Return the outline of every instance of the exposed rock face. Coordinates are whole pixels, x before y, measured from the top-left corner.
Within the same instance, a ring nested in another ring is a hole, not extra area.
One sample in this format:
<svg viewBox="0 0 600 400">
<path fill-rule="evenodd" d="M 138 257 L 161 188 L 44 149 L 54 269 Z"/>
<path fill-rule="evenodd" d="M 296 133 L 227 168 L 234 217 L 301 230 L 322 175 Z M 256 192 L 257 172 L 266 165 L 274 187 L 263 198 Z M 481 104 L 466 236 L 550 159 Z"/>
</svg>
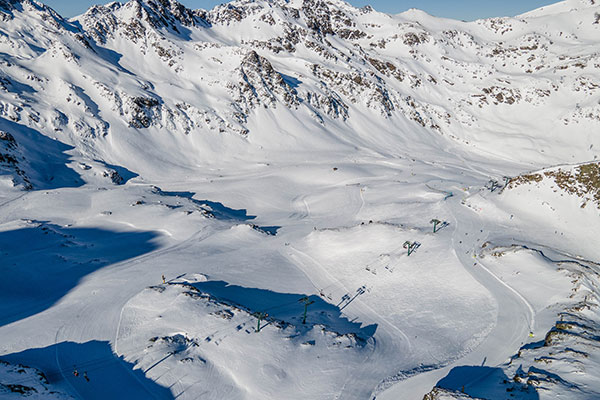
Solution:
<svg viewBox="0 0 600 400">
<path fill-rule="evenodd" d="M 242 60 L 239 70 L 240 83 L 231 87 L 236 105 L 240 107 L 243 113 L 247 114 L 251 108 L 261 104 L 267 107 L 275 107 L 278 101 L 282 102 L 284 106 L 291 107 L 297 107 L 299 103 L 296 91 L 288 84 L 284 80 L 280 73 L 277 72 L 266 58 L 259 55 L 252 49 Z"/>
<path fill-rule="evenodd" d="M 436 387 L 429 393 L 424 396 L 422 400 L 482 400 L 477 398 L 469 396 L 466 394 L 458 391 L 450 390 L 445 389 Z"/>
<path fill-rule="evenodd" d="M 321 110 L 327 116 L 346 119 L 352 112 L 348 104 L 361 104 L 387 118 L 399 112 L 421 125 L 442 132 L 453 133 L 458 114 L 470 114 L 471 123 L 478 121 L 471 108 L 528 103 L 543 106 L 556 88 L 548 85 L 541 79 L 517 85 L 508 80 L 485 78 L 502 74 L 498 65 L 531 74 L 543 72 L 552 53 L 552 44 L 547 35 L 533 32 L 512 38 L 508 41 L 484 41 L 471 33 L 454 28 L 429 32 L 420 21 L 430 17 L 419 16 L 415 21 L 386 22 L 390 26 L 396 24 L 400 29 L 392 36 L 376 33 L 387 26 L 380 15 L 368 8 L 358 10 L 339 0 L 305 0 L 293 2 L 274 0 L 252 1 L 240 0 L 218 6 L 207 12 L 203 10 L 192 11 L 173 0 L 133 0 L 123 5 L 116 3 L 92 8 L 78 19 L 89 39 L 79 38 L 84 43 L 94 41 L 101 45 L 120 37 L 132 42 L 133 50 L 146 57 L 152 52 L 175 72 L 184 72 L 184 61 L 188 56 L 188 43 L 193 43 L 200 54 L 216 51 L 222 55 L 238 55 L 239 65 L 227 61 L 228 78 L 222 73 L 216 79 L 231 93 L 233 109 L 220 114 L 227 121 L 231 115 L 239 115 L 229 122 L 233 125 L 247 120 L 248 111 L 259 104 L 272 108 L 280 101 L 284 107 L 295 108 L 303 102 Z M 269 59 L 269 55 L 296 54 L 299 47 L 312 53 L 320 61 L 309 68 L 317 87 L 304 90 L 289 87 Z M 498 39 L 517 29 L 522 29 L 527 21 L 504 18 L 476 21 L 469 30 L 482 30 L 498 35 Z M 204 36 L 213 32 L 244 30 L 256 24 L 259 28 L 268 27 L 267 32 L 238 38 L 236 33 L 232 35 L 233 44 L 239 40 L 239 45 L 222 45 L 221 40 L 199 41 L 192 38 L 195 31 Z M 454 112 L 429 112 L 433 108 L 418 92 L 434 92 L 448 98 L 448 105 Z M 480 64 L 453 57 L 454 50 L 492 59 L 490 64 Z M 567 70 L 570 65 L 588 68 L 590 56 L 562 58 L 570 64 L 555 67 Z M 456 82 L 467 79 L 464 73 L 472 74 L 472 82 L 467 92 L 448 96 L 453 90 Z M 142 118 L 129 126 L 145 129 L 153 124 Z M 596 92 L 596 82 L 581 86 Z M 442 65 L 432 61 L 438 54 L 442 54 Z M 394 45 L 396 56 L 387 49 Z M 208 60 L 220 60 L 215 55 Z M 408 93 L 411 101 L 404 101 Z M 477 81 L 488 81 L 488 86 Z M 414 68 L 415 62 L 423 68 Z"/>
<path fill-rule="evenodd" d="M 12 364 L 0 359 L 0 373 L 3 378 L 0 384 L 0 393 L 3 397 L 14 398 L 24 398 L 28 397 L 49 398 L 60 400 L 66 400 L 74 398 L 64 393 L 59 391 L 50 384 L 45 374 L 38 369 L 20 364 Z"/>
<path fill-rule="evenodd" d="M 174 0 L 153 0 L 149 1 L 133 0 L 123 5 L 116 3 L 111 3 L 105 6 L 94 6 L 81 17 L 82 24 L 86 30 L 102 43 L 106 41 L 107 34 L 112 36 L 116 30 L 120 30 L 132 40 L 136 41 L 141 39 L 145 34 L 148 27 L 156 29 L 166 29 L 176 33 L 180 33 L 180 27 L 192 27 L 207 24 L 201 15 L 193 12 Z M 125 21 L 117 17 L 115 13 L 124 11 L 130 17 Z"/>
<path fill-rule="evenodd" d="M 140 128 L 149 128 L 155 120 L 160 117 L 159 113 L 160 113 L 159 101 L 153 98 L 145 97 L 136 97 L 134 98 L 128 98 L 126 102 L 126 109 L 125 114 L 130 115 L 129 124 L 131 127 Z"/>
<path fill-rule="evenodd" d="M 236 0 L 209 10 L 191 10 L 174 0 L 136 0 L 93 7 L 70 22 L 48 8 L 30 0 L 0 0 L 0 17 L 5 21 L 0 28 L 0 117 L 46 133 L 61 133 L 73 144 L 84 138 L 85 146 L 94 147 L 94 140 L 130 130 L 154 130 L 175 135 L 212 133 L 251 136 L 252 121 L 262 112 L 293 113 L 300 119 L 314 119 L 325 127 L 354 123 L 365 118 L 377 124 L 393 120 L 416 134 L 441 136 L 465 146 L 477 146 L 489 152 L 510 155 L 510 138 L 531 135 L 544 138 L 552 125 L 554 138 L 570 155 L 549 155 L 531 147 L 531 153 L 555 163 L 592 158 L 600 140 L 585 134 L 600 125 L 600 55 L 591 44 L 600 33 L 596 16 L 600 11 L 600 4 L 574 0 L 515 18 L 496 18 L 465 23 L 437 19 L 415 10 L 393 17 L 367 8 L 357 9 L 340 0 Z M 507 136 L 507 148 L 490 148 L 488 137 L 501 133 Z M 579 21 L 573 26 L 547 23 L 556 16 Z M 540 121 L 539 127 L 529 128 L 529 121 Z"/>
<path fill-rule="evenodd" d="M 595 162 L 574 166 L 567 166 L 552 168 L 542 171 L 517 176 L 508 180 L 505 190 L 511 190 L 520 186 L 529 185 L 539 187 L 540 184 L 550 186 L 555 193 L 560 191 L 561 196 L 565 194 L 578 198 L 581 202 L 580 208 L 585 208 L 590 204 L 594 205 L 600 210 L 600 163 Z"/>
<path fill-rule="evenodd" d="M 33 188 L 30 180 L 21 166 L 24 160 L 24 158 L 14 137 L 8 132 L 0 131 L 0 171 L 5 171 L 12 176 L 12 182 L 15 186 L 20 184 L 23 185 L 24 189 L 29 190 Z"/>
</svg>

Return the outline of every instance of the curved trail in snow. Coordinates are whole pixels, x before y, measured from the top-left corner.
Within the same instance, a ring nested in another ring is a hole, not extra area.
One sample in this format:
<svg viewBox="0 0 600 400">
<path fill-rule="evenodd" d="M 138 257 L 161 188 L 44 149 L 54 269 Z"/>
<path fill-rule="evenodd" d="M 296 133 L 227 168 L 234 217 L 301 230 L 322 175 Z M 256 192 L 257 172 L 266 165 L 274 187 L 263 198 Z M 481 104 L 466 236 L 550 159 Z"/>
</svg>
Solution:
<svg viewBox="0 0 600 400">
<path fill-rule="evenodd" d="M 304 257 L 314 264 L 318 268 L 310 270 L 313 276 L 318 275 L 320 281 L 327 281 L 333 283 L 328 286 L 330 289 L 334 284 L 338 289 L 342 289 L 339 293 L 351 293 L 352 291 L 347 289 L 338 279 L 334 277 L 317 261 L 312 257 L 305 253 L 297 249 L 292 246 L 288 246 L 292 251 Z M 369 315 L 375 316 L 378 320 L 383 322 L 383 325 L 399 334 L 406 343 L 406 347 L 404 350 L 408 352 L 411 351 L 411 344 L 407 335 L 401 330 L 390 322 L 383 316 L 362 301 L 358 296 L 353 303 L 359 304 L 362 309 Z M 313 279 L 309 278 L 317 290 L 319 290 Z M 302 268 L 303 272 L 308 276 L 307 271 Z"/>
<path fill-rule="evenodd" d="M 146 287 L 158 283 L 159 277 L 149 276 L 144 272 L 144 262 L 188 247 L 208 237 L 204 228 L 183 241 L 125 261 L 117 263 L 98 271 L 90 278 L 95 290 L 110 292 L 112 295 L 99 297 L 103 302 L 89 301 L 89 293 L 84 293 L 85 289 L 81 288 L 81 292 L 73 295 L 88 296 L 88 301 L 76 302 L 70 301 L 68 313 L 77 315 L 70 320 L 68 326 L 63 325 L 56 332 L 56 360 L 57 366 L 68 385 L 84 398 L 107 398 L 107 390 L 114 390 L 107 387 L 97 387 L 102 381 L 92 379 L 85 385 L 81 385 L 82 377 L 76 377 L 69 373 L 62 373 L 70 367 L 79 365 L 93 371 L 93 375 L 114 375 L 118 370 L 119 384 L 126 386 L 129 398 L 170 398 L 164 394 L 157 394 L 152 381 L 143 379 L 123 361 L 118 351 L 117 341 L 123 308 L 129 300 Z M 91 354 L 82 354 L 71 351 L 59 350 L 59 344 L 64 342 L 85 343 L 91 341 L 105 341 L 113 344 L 114 352 L 103 349 L 93 349 Z"/>
<path fill-rule="evenodd" d="M 411 354 L 412 346 L 409 338 L 404 332 L 358 297 L 352 303 L 354 310 L 364 316 L 369 317 L 370 321 L 377 323 L 378 327 L 374 338 L 375 340 L 373 352 L 368 355 L 363 362 L 363 367 L 368 367 L 369 371 L 362 370 L 358 372 L 363 376 L 371 373 L 373 381 L 377 381 L 380 376 L 377 372 L 374 365 L 367 365 L 369 360 L 387 358 L 391 354 Z M 295 261 L 295 265 L 299 267 L 311 282 L 317 291 L 321 290 L 315 280 L 319 282 L 327 282 L 329 292 L 340 294 L 352 293 L 352 290 L 348 290 L 338 279 L 334 277 L 317 261 L 309 255 L 291 246 L 286 247 L 292 252 L 287 256 Z M 344 384 L 340 393 L 336 398 L 342 399 L 361 398 L 358 394 L 362 392 L 366 399 L 371 393 L 371 388 L 364 388 L 364 380 L 356 380 L 355 385 L 349 384 L 353 376 L 349 376 Z M 305 264 L 312 264 L 314 268 L 306 269 Z"/>
<path fill-rule="evenodd" d="M 374 338 L 374 348 L 365 358 L 360 368 L 346 378 L 336 399 L 367 398 L 371 395 L 372 389 L 365 386 L 365 376 L 369 376 L 369 380 L 377 384 L 386 371 L 377 369 L 377 363 L 369 364 L 370 360 L 388 359 L 391 355 L 412 353 L 412 345 L 408 336 L 399 328 L 361 299 L 359 294 L 352 303 L 353 313 L 361 316 L 363 321 L 367 321 L 377 324 L 377 330 Z M 317 260 L 308 254 L 290 244 L 279 251 L 283 256 L 291 260 L 294 265 L 302 272 L 311 283 L 317 293 L 324 292 L 330 293 L 336 298 L 340 298 L 345 295 L 353 293 L 356 288 L 348 288 L 338 279 L 334 276 Z M 363 185 L 351 186 L 350 206 L 347 211 L 348 215 L 355 217 L 362 211 L 365 205 L 365 200 L 363 196 Z M 294 208 L 299 209 L 299 203 L 303 204 L 306 213 L 302 215 L 302 219 L 311 220 L 310 208 L 305 195 L 292 201 Z M 361 379 L 353 379 L 355 374 L 361 374 Z"/>
<path fill-rule="evenodd" d="M 13 198 L 5 201 L 2 203 L 0 203 L 0 208 L 2 208 L 24 197 L 28 194 L 29 194 L 29 192 L 25 192 L 21 194 L 20 194 Z"/>
<path fill-rule="evenodd" d="M 56 364 L 67 385 L 82 398 L 101 398 L 103 391 L 98 380 L 92 380 L 88 387 L 82 386 L 82 379 L 74 377 L 68 369 L 75 363 L 88 363 L 97 374 L 119 372 L 120 384 L 128 386 L 136 394 L 129 398 L 170 398 L 162 394 L 155 394 L 153 390 L 158 384 L 146 378 L 124 361 L 119 351 L 118 340 L 123 309 L 131 299 L 146 287 L 160 283 L 160 276 L 155 276 L 157 267 L 151 268 L 152 274 L 148 273 L 147 262 L 184 249 L 208 237 L 212 231 L 208 228 L 175 243 L 171 242 L 152 252 L 105 267 L 87 276 L 78 286 L 55 305 L 48 315 L 59 320 L 53 324 L 56 330 Z M 378 394 L 377 399 L 413 399 L 429 391 L 452 367 L 460 365 L 480 365 L 485 356 L 491 366 L 504 362 L 527 336 L 535 316 L 531 307 L 521 295 L 485 268 L 473 265 L 472 250 L 478 245 L 474 242 L 458 243 L 465 231 L 479 231 L 479 221 L 467 207 L 462 207 L 457 196 L 444 203 L 454 220 L 453 247 L 458 250 L 456 256 L 473 277 L 491 292 L 498 303 L 498 322 L 479 346 L 466 356 L 442 368 L 413 376 Z M 339 399 L 368 398 L 376 384 L 389 373 L 389 365 L 379 365 L 378 360 L 409 357 L 413 351 L 411 342 L 405 333 L 358 296 L 352 304 L 353 313 L 360 319 L 378 324 L 372 348 L 365 355 L 362 366 L 354 370 L 349 368 L 346 380 L 340 383 Z M 311 203 L 309 195 L 302 195 L 291 200 L 294 212 L 289 219 L 299 224 L 298 237 L 304 237 L 316 223 L 323 224 L 355 221 L 366 208 L 362 185 L 347 187 L 344 199 L 333 215 L 324 217 L 318 203 Z M 283 255 L 290 258 L 314 286 L 317 292 L 325 287 L 332 288 L 337 297 L 352 292 L 357 288 L 347 288 L 317 260 L 293 246 L 286 246 L 280 250 Z M 68 342 L 85 344 L 91 341 L 100 341 L 112 344 L 114 351 L 77 354 L 61 344 Z M 180 382 L 175 384 L 172 397 L 180 395 L 186 391 Z M 366 388 L 360 385 L 372 381 L 374 386 Z M 94 297 L 95 291 L 101 292 L 101 296 Z M 311 215 L 311 205 L 315 216 Z"/>
<path fill-rule="evenodd" d="M 482 219 L 478 216 L 474 220 L 472 212 L 460 204 L 460 200 L 456 199 L 447 203 L 454 225 L 454 230 L 452 238 L 456 256 L 473 278 L 488 290 L 497 303 L 497 316 L 495 324 L 482 342 L 467 355 L 440 368 L 409 377 L 377 395 L 377 400 L 396 400 L 420 398 L 427 393 L 444 377 L 455 367 L 466 365 L 471 366 L 478 366 L 482 365 L 495 366 L 500 365 L 507 361 L 522 345 L 526 341 L 535 321 L 535 313 L 532 307 L 523 296 L 496 276 L 488 269 L 481 265 L 480 260 L 472 257 L 479 245 L 475 240 L 473 233 L 485 229 Z M 471 233 L 470 237 L 463 233 Z"/>
</svg>

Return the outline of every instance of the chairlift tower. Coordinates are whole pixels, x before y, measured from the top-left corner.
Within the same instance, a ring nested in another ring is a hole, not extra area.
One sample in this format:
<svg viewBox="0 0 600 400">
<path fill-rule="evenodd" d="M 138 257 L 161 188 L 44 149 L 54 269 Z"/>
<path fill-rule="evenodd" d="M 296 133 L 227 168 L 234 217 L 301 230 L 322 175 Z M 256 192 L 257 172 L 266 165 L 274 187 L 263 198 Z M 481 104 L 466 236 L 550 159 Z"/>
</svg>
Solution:
<svg viewBox="0 0 600 400">
<path fill-rule="evenodd" d="M 303 317 L 302 324 L 305 324 L 306 322 L 307 310 L 308 306 L 314 303 L 315 302 L 311 300 L 306 296 L 302 298 L 298 301 L 304 304 L 304 312 Z"/>
<path fill-rule="evenodd" d="M 414 243 L 409 241 L 405 241 L 403 245 L 403 248 L 407 249 L 407 255 L 410 256 L 414 249 L 416 243 Z"/>
<path fill-rule="evenodd" d="M 268 317 L 268 314 L 263 312 L 258 312 L 253 314 L 255 315 L 253 316 L 257 317 L 257 327 L 255 332 L 260 332 L 260 326 L 261 320 L 266 319 L 264 318 Z"/>
<path fill-rule="evenodd" d="M 441 223 L 442 222 L 438 219 L 433 219 L 429 222 L 432 224 L 433 224 L 433 233 L 436 233 L 437 229 L 437 225 Z"/>
</svg>

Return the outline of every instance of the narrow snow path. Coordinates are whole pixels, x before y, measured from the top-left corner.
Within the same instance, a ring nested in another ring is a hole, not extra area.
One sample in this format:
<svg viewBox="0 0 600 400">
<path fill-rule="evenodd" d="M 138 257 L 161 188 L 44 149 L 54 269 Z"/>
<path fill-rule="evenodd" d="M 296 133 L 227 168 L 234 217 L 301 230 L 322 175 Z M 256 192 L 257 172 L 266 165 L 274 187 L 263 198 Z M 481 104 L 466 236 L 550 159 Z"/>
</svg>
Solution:
<svg viewBox="0 0 600 400">
<path fill-rule="evenodd" d="M 41 324 L 46 327 L 48 335 L 52 331 L 53 341 L 46 346 L 55 346 L 54 365 L 45 365 L 45 373 L 55 378 L 63 377 L 64 383 L 57 382 L 59 386 L 66 384 L 67 391 L 76 393 L 80 398 L 93 399 L 119 398 L 125 395 L 130 399 L 172 398 L 168 389 L 157 391 L 157 385 L 123 360 L 123 355 L 119 354 L 115 339 L 118 334 L 121 310 L 128 301 L 146 287 L 160 283 L 160 275 L 148 274 L 149 270 L 157 271 L 156 267 L 149 268 L 148 263 L 157 264 L 162 257 L 189 247 L 209 236 L 205 229 L 201 229 L 186 240 L 162 247 L 152 252 L 101 269 L 85 277 L 81 283 L 51 308 L 34 317 L 19 321 L 13 325 L 19 325 L 22 332 L 29 332 L 30 336 L 38 335 L 38 328 Z M 165 264 L 161 270 L 168 276 L 175 276 L 177 266 Z M 82 375 L 86 371 L 91 381 L 86 382 Z M 75 370 L 79 371 L 79 376 L 73 375 Z"/>
<path fill-rule="evenodd" d="M 143 371 L 125 361 L 136 359 L 136 355 L 119 348 L 118 338 L 121 333 L 122 310 L 130 300 L 146 288 L 161 283 L 161 273 L 171 278 L 188 271 L 186 267 L 177 265 L 173 260 L 196 261 L 197 254 L 187 254 L 186 250 L 213 234 L 215 238 L 207 247 L 215 246 L 216 252 L 222 251 L 219 234 L 232 235 L 224 246 L 245 246 L 237 240 L 248 240 L 255 231 L 237 228 L 199 230 L 189 237 L 161 235 L 159 249 L 100 269 L 84 277 L 77 286 L 46 311 L 15 323 L 21 334 L 35 336 L 39 326 L 47 326 L 49 331 L 39 343 L 43 346 L 56 346 L 53 363 L 44 371 L 62 374 L 62 386 L 82 398 L 117 398 L 116 389 L 128 387 L 127 397 L 132 399 L 169 398 L 187 392 L 176 376 L 165 379 L 173 384 L 167 389 L 146 377 Z M 394 316 L 379 308 L 357 289 L 367 289 L 367 277 L 348 281 L 327 268 L 327 264 L 308 250 L 293 244 L 300 243 L 316 228 L 345 227 L 360 223 L 361 219 L 380 214 L 383 220 L 392 213 L 378 210 L 376 200 L 387 202 L 387 198 L 378 199 L 378 184 L 388 184 L 381 176 L 352 179 L 353 185 L 343 182 L 322 187 L 322 192 L 306 190 L 302 195 L 287 197 L 291 211 L 278 209 L 278 218 L 287 218 L 283 236 L 265 244 L 265 250 L 279 253 L 305 275 L 307 280 L 296 288 L 307 293 L 313 285 L 315 293 L 325 292 L 333 294 L 333 303 L 349 294 L 357 294 L 352 303 L 345 311 L 362 324 L 377 324 L 372 349 L 361 355 L 359 368 L 348 365 L 333 396 L 340 399 L 362 399 L 370 396 L 374 387 L 384 378 L 397 371 L 419 368 L 419 362 L 427 357 L 427 349 L 418 349 L 416 337 L 411 344 L 410 328 L 394 323 Z M 452 216 L 452 248 L 463 267 L 496 298 L 498 312 L 497 321 L 481 344 L 467 356 L 454 361 L 440 360 L 440 364 L 451 362 L 442 368 L 413 376 L 378 394 L 377 398 L 389 399 L 416 398 L 429 391 L 452 368 L 459 365 L 497 365 L 507 360 L 526 338 L 534 319 L 533 309 L 519 293 L 499 279 L 473 259 L 474 250 L 479 246 L 471 232 L 479 232 L 485 226 L 481 219 L 455 196 L 439 203 L 445 214 Z M 422 197 L 412 198 L 408 195 L 399 199 L 414 207 L 438 203 L 419 202 Z M 73 368 L 89 372 L 91 381 L 87 382 L 71 373 Z M 240 205 L 253 201 L 249 194 L 241 192 L 238 198 Z M 93 376 L 101 376 L 114 380 L 117 384 L 109 386 Z M 67 343 L 87 345 L 85 353 L 76 346 L 63 346 Z M 394 255 L 401 247 L 389 253 Z M 255 283 L 249 281 L 248 285 L 254 287 Z M 160 377 L 157 381 L 166 386 Z"/>
<path fill-rule="evenodd" d="M 374 349 L 365 359 L 359 372 L 361 376 L 359 380 L 349 374 L 335 399 L 367 398 L 372 390 L 364 385 L 364 377 L 369 375 L 372 382 L 378 382 L 386 372 L 387 365 L 382 366 L 378 365 L 378 360 L 389 359 L 391 355 L 396 355 L 400 360 L 412 356 L 412 347 L 409 337 L 399 328 L 391 322 L 383 315 L 361 300 L 361 296 L 357 295 L 352 304 L 352 313 L 359 316 L 360 321 L 378 324 L 374 339 Z M 285 257 L 289 259 L 304 274 L 314 287 L 316 293 L 327 293 L 334 299 L 339 299 L 348 294 L 357 292 L 357 287 L 347 287 L 324 266 L 312 256 L 288 243 L 280 252 Z M 362 185 L 348 185 L 341 183 L 348 194 L 343 212 L 343 221 L 352 221 L 359 216 L 365 205 Z M 292 206 L 300 212 L 292 214 L 292 218 L 300 218 L 305 222 L 307 230 L 313 225 L 325 222 L 311 215 L 311 209 L 306 195 L 294 199 Z"/>
<path fill-rule="evenodd" d="M 491 293 L 497 304 L 497 316 L 496 323 L 481 344 L 473 351 L 467 355 L 441 368 L 418 374 L 401 381 L 377 396 L 377 400 L 395 400 L 420 398 L 427 393 L 445 376 L 454 368 L 460 366 L 495 366 L 505 363 L 524 344 L 528 337 L 530 331 L 534 325 L 535 315 L 533 308 L 522 295 L 501 280 L 481 264 L 480 260 L 473 257 L 481 243 L 485 242 L 487 235 L 476 242 L 477 233 L 482 231 L 486 232 L 485 225 L 481 218 L 473 218 L 473 212 L 460 204 L 460 200 L 455 198 L 447 203 L 453 222 L 454 229 L 452 240 L 456 255 L 468 272 Z"/>
</svg>

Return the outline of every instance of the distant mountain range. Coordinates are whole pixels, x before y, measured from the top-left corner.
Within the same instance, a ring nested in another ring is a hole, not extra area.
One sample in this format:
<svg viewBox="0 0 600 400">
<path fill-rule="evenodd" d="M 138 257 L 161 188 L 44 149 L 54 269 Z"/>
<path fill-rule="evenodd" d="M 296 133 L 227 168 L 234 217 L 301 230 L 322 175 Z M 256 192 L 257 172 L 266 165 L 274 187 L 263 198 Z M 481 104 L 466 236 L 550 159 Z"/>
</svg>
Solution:
<svg viewBox="0 0 600 400">
<path fill-rule="evenodd" d="M 319 137 L 344 146 L 364 146 L 391 154 L 407 147 L 411 141 L 430 142 L 433 146 L 513 160 L 534 167 L 596 160 L 600 143 L 597 131 L 600 126 L 600 5 L 592 0 L 568 0 L 513 18 L 484 19 L 468 23 L 433 17 L 415 9 L 393 16 L 377 12 L 370 7 L 356 8 L 340 0 L 238 0 L 207 10 L 190 10 L 174 0 L 137 0 L 92 7 L 83 15 L 67 20 L 48 7 L 32 0 L 0 0 L 0 119 L 1 168 L 10 172 L 14 183 L 27 187 L 47 185 L 55 177 L 45 176 L 36 166 L 43 160 L 62 163 L 58 146 L 73 146 L 72 159 L 127 165 L 132 154 L 160 148 L 160 159 L 185 166 L 229 156 L 240 150 L 231 143 L 259 147 L 280 145 L 282 151 L 318 146 Z M 152 171 L 156 163 L 130 165 L 139 170 Z M 41 135 L 61 143 L 35 139 Z M 268 137 L 257 132 L 271 130 Z"/>
</svg>

